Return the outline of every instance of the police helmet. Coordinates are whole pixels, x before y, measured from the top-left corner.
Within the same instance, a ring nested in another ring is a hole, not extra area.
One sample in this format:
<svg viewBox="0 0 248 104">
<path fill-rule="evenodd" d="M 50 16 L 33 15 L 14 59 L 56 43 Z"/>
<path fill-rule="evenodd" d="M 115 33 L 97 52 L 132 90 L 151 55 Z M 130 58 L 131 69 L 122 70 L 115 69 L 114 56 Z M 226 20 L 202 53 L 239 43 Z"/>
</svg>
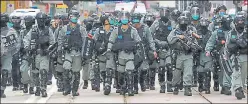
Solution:
<svg viewBox="0 0 248 104">
<path fill-rule="evenodd" d="M 120 22 L 121 20 L 121 23 L 125 25 L 129 23 L 130 16 L 131 16 L 129 12 L 125 11 L 123 11 L 118 14 L 119 16 L 118 15 Z"/>
<path fill-rule="evenodd" d="M 192 19 L 195 20 L 195 21 L 200 19 L 200 11 L 199 7 L 195 6 L 196 7 L 192 7 L 190 11 Z"/>
<path fill-rule="evenodd" d="M 54 17 L 54 19 L 61 19 L 61 15 L 62 16 L 60 13 L 56 13 Z"/>
<path fill-rule="evenodd" d="M 144 21 L 154 21 L 156 19 L 154 15 L 151 13 L 147 13 L 144 18 Z"/>
<path fill-rule="evenodd" d="M 105 14 L 103 14 L 102 16 L 101 14 L 100 20 L 103 25 L 106 25 L 105 22 L 107 19 L 109 23 L 109 15 Z"/>
<path fill-rule="evenodd" d="M 142 16 L 140 13 L 134 13 L 131 17 L 132 24 L 133 23 L 140 23 Z"/>
<path fill-rule="evenodd" d="M 8 14 L 4 13 L 2 14 L 1 15 L 1 23 L 5 23 L 9 21 L 9 17 Z"/>
<path fill-rule="evenodd" d="M 225 5 L 219 5 L 216 9 L 217 13 L 218 12 L 222 9 L 226 11 L 227 9 Z"/>
<path fill-rule="evenodd" d="M 35 24 L 35 18 L 32 16 L 29 15 L 24 17 L 25 25 L 26 27 L 30 27 Z"/>
<path fill-rule="evenodd" d="M 41 12 L 40 12 L 36 14 L 36 18 L 38 26 L 42 26 L 41 27 L 45 26 L 46 18 L 47 20 L 47 15 L 45 13 Z"/>
<path fill-rule="evenodd" d="M 236 15 L 234 19 L 234 23 L 238 25 L 244 25 L 245 23 L 244 24 L 245 20 L 245 16 L 243 15 Z"/>
<path fill-rule="evenodd" d="M 178 19 L 179 24 L 190 24 L 190 12 L 188 11 L 183 11 L 180 15 Z"/>
<path fill-rule="evenodd" d="M 17 16 L 12 16 L 10 20 L 10 21 L 13 25 L 13 27 L 20 27 L 21 25 L 21 17 Z"/>
<path fill-rule="evenodd" d="M 210 21 L 206 18 L 201 18 L 200 21 L 200 25 L 202 26 L 206 26 L 207 28 L 210 23 Z"/>
<path fill-rule="evenodd" d="M 179 16 L 180 16 L 181 12 L 179 10 L 175 9 L 170 13 L 172 19 L 176 21 Z"/>
<path fill-rule="evenodd" d="M 160 8 L 160 11 L 159 11 L 161 19 L 163 17 L 169 17 L 170 12 L 168 8 Z"/>
<path fill-rule="evenodd" d="M 76 10 L 71 10 L 69 14 L 69 17 L 73 16 L 78 18 L 80 16 L 78 11 Z"/>
</svg>

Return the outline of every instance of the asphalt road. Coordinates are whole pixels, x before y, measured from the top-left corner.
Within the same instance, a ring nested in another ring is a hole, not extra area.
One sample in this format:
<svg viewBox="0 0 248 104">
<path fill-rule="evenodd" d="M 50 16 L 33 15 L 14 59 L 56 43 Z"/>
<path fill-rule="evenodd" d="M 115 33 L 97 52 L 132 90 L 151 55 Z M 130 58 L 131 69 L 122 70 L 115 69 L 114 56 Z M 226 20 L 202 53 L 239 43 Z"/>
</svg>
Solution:
<svg viewBox="0 0 248 104">
<path fill-rule="evenodd" d="M 194 87 L 192 91 L 193 91 L 193 96 L 184 96 L 182 91 L 179 92 L 179 95 L 174 95 L 171 93 L 160 94 L 159 91 L 159 85 L 157 79 L 156 80 L 156 90 L 152 91 L 148 90 L 144 92 L 139 91 L 139 94 L 131 97 L 127 96 L 122 96 L 116 93 L 114 88 L 112 88 L 111 94 L 106 96 L 107 95 L 103 95 L 102 85 L 101 87 L 101 91 L 100 92 L 96 92 L 92 90 L 90 84 L 89 85 L 88 89 L 82 89 L 82 87 L 83 83 L 81 82 L 79 91 L 80 95 L 81 96 L 75 97 L 70 96 L 72 95 L 64 96 L 63 96 L 61 92 L 57 92 L 57 88 L 55 79 L 53 79 L 53 84 L 48 86 L 47 90 L 48 96 L 49 97 L 44 98 L 22 93 L 22 91 L 12 91 L 12 87 L 7 87 L 6 90 L 6 94 L 7 98 L 1 98 L 1 103 L 247 103 L 247 97 L 243 99 L 241 100 L 237 100 L 235 96 L 233 91 L 232 96 L 221 95 L 220 92 L 214 92 L 212 88 L 210 89 L 212 90 L 211 94 L 200 93 L 197 91 L 197 87 Z M 245 93 L 246 95 L 247 96 L 247 93 Z"/>
</svg>

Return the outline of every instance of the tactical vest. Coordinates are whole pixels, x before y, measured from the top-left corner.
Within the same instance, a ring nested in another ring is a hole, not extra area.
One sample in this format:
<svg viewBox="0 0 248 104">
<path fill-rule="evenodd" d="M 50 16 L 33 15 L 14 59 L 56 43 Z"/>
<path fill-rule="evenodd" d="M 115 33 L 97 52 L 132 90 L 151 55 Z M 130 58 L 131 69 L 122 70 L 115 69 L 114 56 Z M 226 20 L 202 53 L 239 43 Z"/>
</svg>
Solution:
<svg viewBox="0 0 248 104">
<path fill-rule="evenodd" d="M 171 22 L 169 20 L 167 24 L 162 22 L 163 21 L 159 20 L 159 25 L 157 29 L 156 28 L 156 32 L 154 38 L 162 41 L 167 41 L 167 38 L 170 33 L 172 30 Z"/>
<path fill-rule="evenodd" d="M 68 49 L 73 50 L 75 50 L 80 51 L 82 48 L 83 42 L 80 30 L 80 25 L 77 25 L 73 30 L 68 24 L 67 26 L 67 30 L 66 34 L 68 38 L 67 42 L 68 40 Z"/>
<path fill-rule="evenodd" d="M 1 31 L 1 44 L 5 47 L 1 47 L 4 48 L 0 51 L 4 51 L 3 50 L 9 53 L 10 52 L 12 52 L 16 50 L 16 48 L 19 48 L 17 47 L 16 47 L 18 43 L 17 44 L 18 34 L 13 28 L 9 28 L 11 29 L 5 31 Z"/>
<path fill-rule="evenodd" d="M 37 44 L 39 49 L 44 50 L 48 48 L 49 46 L 49 29 L 47 26 L 42 30 L 38 30 L 38 36 L 35 38 L 37 38 L 36 43 Z"/>
<path fill-rule="evenodd" d="M 112 30 L 113 32 L 113 28 L 111 27 L 109 32 L 107 34 L 106 31 L 102 28 L 104 27 L 100 27 L 99 30 L 99 35 L 96 41 L 95 46 L 96 51 L 101 54 L 105 52 L 107 49 L 107 45 L 109 41 L 109 35 L 110 37 Z"/>
<path fill-rule="evenodd" d="M 198 36 L 199 34 L 201 38 L 198 40 L 199 45 L 204 49 L 205 49 L 207 42 L 211 36 L 211 35 L 210 31 L 206 30 L 201 30 L 201 29 L 197 32 L 198 34 Z"/>
<path fill-rule="evenodd" d="M 146 38 L 145 29 L 145 25 L 140 25 L 142 26 L 138 29 L 137 30 L 138 33 L 143 43 L 146 43 L 147 42 Z"/>
<path fill-rule="evenodd" d="M 128 51 L 129 52 L 134 50 L 135 48 L 136 43 L 135 42 L 131 33 L 132 27 L 129 26 L 127 30 L 125 31 L 126 32 L 122 31 L 121 26 L 118 26 L 118 35 L 116 41 L 116 42 L 113 47 L 114 52 L 115 51 L 120 51 L 120 50 L 124 51 Z"/>
<path fill-rule="evenodd" d="M 231 33 L 231 37 L 228 38 L 230 38 L 230 42 L 227 46 L 228 50 L 231 54 L 239 53 L 240 54 L 247 54 L 248 51 L 247 50 L 248 47 L 247 46 L 248 41 L 247 34 L 242 34 L 239 38 L 236 31 L 234 30 L 232 30 Z"/>
<path fill-rule="evenodd" d="M 215 47 L 217 50 L 222 48 L 224 45 L 223 43 L 222 45 L 222 41 L 226 41 L 225 36 L 225 34 L 223 30 L 221 29 L 216 30 L 217 32 L 216 43 L 216 47 Z"/>
</svg>

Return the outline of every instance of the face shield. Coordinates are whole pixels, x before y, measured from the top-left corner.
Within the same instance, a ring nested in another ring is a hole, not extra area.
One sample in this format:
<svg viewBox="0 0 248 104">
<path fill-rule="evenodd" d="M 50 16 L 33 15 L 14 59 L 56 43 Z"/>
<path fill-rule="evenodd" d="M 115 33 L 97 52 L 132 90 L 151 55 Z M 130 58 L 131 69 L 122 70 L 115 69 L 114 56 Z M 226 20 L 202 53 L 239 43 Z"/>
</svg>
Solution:
<svg viewBox="0 0 248 104">
<path fill-rule="evenodd" d="M 11 20 L 11 22 L 13 26 L 14 27 L 19 28 L 21 25 L 21 18 L 19 17 L 13 17 Z"/>
<path fill-rule="evenodd" d="M 191 10 L 191 16 L 194 21 L 195 19 L 195 21 L 200 19 L 200 11 L 198 7 L 193 7 Z"/>
<path fill-rule="evenodd" d="M 170 15 L 169 10 L 163 8 L 163 9 L 160 10 L 160 17 L 163 22 L 167 23 L 169 21 L 169 17 Z"/>
<path fill-rule="evenodd" d="M 120 17 L 119 15 L 121 23 L 125 25 L 128 24 L 130 16 L 131 15 L 127 12 L 122 12 L 124 13 L 120 13 Z"/>
</svg>

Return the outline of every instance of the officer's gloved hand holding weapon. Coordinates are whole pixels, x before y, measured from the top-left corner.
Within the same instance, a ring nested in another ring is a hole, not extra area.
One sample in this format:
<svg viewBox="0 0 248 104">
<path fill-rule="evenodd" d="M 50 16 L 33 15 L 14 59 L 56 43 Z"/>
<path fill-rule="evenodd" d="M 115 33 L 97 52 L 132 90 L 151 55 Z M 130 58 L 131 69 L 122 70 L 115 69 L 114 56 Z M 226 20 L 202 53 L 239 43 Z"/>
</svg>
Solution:
<svg viewBox="0 0 248 104">
<path fill-rule="evenodd" d="M 194 49 L 192 51 L 196 52 L 197 51 L 202 50 L 202 47 L 197 43 L 194 41 L 192 36 L 197 37 L 195 38 L 200 38 L 200 36 L 195 33 L 191 32 L 187 33 L 188 34 L 184 34 L 179 30 L 178 29 L 174 32 L 178 35 L 179 35 L 179 41 L 183 44 L 183 48 L 187 51 L 191 51 L 189 50 Z"/>
</svg>

